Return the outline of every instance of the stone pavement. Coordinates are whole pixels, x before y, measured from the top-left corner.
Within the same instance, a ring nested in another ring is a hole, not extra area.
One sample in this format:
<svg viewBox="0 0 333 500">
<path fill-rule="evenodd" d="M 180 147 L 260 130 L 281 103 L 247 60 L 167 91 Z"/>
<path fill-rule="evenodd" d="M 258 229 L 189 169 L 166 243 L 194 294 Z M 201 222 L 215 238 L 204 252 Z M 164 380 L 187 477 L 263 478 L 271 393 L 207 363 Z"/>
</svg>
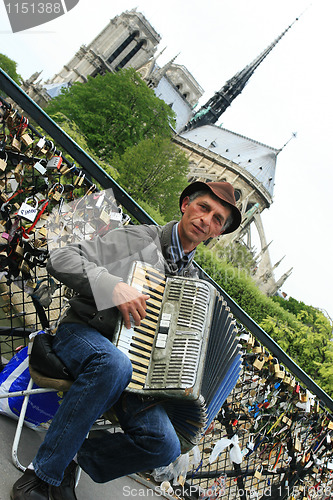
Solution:
<svg viewBox="0 0 333 500">
<path fill-rule="evenodd" d="M 137 497 L 142 499 L 147 498 L 172 499 L 169 495 L 163 496 L 157 491 L 156 493 L 145 485 L 146 481 L 134 475 L 133 476 L 120 478 L 105 484 L 95 484 L 83 471 L 77 489 L 76 489 L 78 500 L 120 500 L 126 498 L 130 499 Z M 10 491 L 13 484 L 22 474 L 13 464 L 11 460 L 11 449 L 16 427 L 16 421 L 12 420 L 5 416 L 0 415 L 0 500 L 10 500 Z M 20 462 L 25 466 L 30 463 L 45 434 L 24 427 L 18 452 Z"/>
</svg>

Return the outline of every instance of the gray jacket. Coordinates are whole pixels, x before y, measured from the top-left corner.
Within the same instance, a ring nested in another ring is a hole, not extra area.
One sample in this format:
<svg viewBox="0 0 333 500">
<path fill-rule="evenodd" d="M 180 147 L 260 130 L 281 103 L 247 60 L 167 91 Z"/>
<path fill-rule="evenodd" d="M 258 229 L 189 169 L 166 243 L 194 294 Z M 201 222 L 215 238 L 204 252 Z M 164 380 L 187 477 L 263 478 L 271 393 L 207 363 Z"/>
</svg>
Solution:
<svg viewBox="0 0 333 500">
<path fill-rule="evenodd" d="M 120 317 L 118 309 L 112 302 L 112 293 L 114 288 L 119 281 L 127 281 L 132 264 L 136 261 L 143 261 L 168 275 L 172 275 L 177 272 L 177 268 L 170 258 L 171 236 L 172 228 L 176 221 L 172 221 L 164 226 L 142 225 L 138 226 L 132 225 L 115 229 L 109 232 L 102 237 L 97 236 L 90 241 L 85 240 L 52 251 L 47 266 L 48 272 L 75 292 L 75 296 L 70 301 L 70 307 L 63 322 L 87 323 L 112 340 L 114 329 Z M 184 276 L 197 277 L 197 271 L 190 260 L 180 275 Z"/>
</svg>

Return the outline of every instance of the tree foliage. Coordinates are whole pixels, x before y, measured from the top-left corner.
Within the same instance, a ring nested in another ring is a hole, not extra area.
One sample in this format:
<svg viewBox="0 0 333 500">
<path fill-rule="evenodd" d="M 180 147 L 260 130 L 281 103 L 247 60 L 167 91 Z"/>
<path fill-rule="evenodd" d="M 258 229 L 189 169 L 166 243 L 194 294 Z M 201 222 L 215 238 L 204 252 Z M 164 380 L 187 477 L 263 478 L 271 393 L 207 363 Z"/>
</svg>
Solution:
<svg viewBox="0 0 333 500">
<path fill-rule="evenodd" d="M 16 82 L 19 86 L 22 82 L 22 78 L 17 72 L 17 64 L 16 62 L 5 55 L 0 53 L 0 67 Z"/>
<path fill-rule="evenodd" d="M 94 151 L 91 150 L 88 146 L 86 138 L 81 131 L 78 125 L 74 122 L 68 119 L 63 113 L 58 112 L 53 114 L 53 118 L 56 122 L 77 144 L 94 160 L 99 164 L 99 166 L 109 173 L 113 178 L 113 179 L 117 180 L 118 174 L 116 170 L 107 162 L 98 158 Z M 71 157 L 67 155 L 67 159 L 70 159 L 74 161 Z M 42 133 L 42 130 L 39 131 Z M 36 128 L 38 129 L 38 125 Z M 51 140 L 53 139 L 49 138 Z"/>
<path fill-rule="evenodd" d="M 188 159 L 171 141 L 172 132 L 170 125 L 173 119 L 173 111 L 149 89 L 133 69 L 88 78 L 88 83 L 76 83 L 53 100 L 47 107 L 47 111 L 58 123 L 70 125 L 72 130 L 68 135 L 74 133 L 84 140 L 87 148 L 97 156 L 101 165 L 133 198 L 147 203 L 165 219 L 169 220 L 179 214 L 178 199 L 180 193 L 187 184 Z"/>
<path fill-rule="evenodd" d="M 16 62 L 5 55 L 0 53 L 0 68 L 7 73 L 9 77 L 13 80 L 19 85 L 21 85 L 22 81 L 22 77 L 17 73 L 17 64 Z M 6 98 L 7 94 L 3 91 L 0 90 L 0 95 L 1 95 Z"/>
<path fill-rule="evenodd" d="M 118 182 L 128 191 L 130 195 L 140 200 L 146 200 L 153 208 L 158 210 L 167 221 L 179 215 L 179 207 L 178 202 L 180 194 L 187 184 L 188 161 L 185 153 L 175 146 L 169 139 L 158 136 L 152 139 L 146 139 L 141 141 L 138 145 L 128 148 L 122 156 L 116 155 L 113 159 L 113 166 L 117 171 L 119 175 Z"/>
<path fill-rule="evenodd" d="M 122 155 L 127 148 L 138 144 L 145 139 L 153 138 L 157 135 L 164 137 L 171 137 L 170 123 L 173 122 L 174 114 L 170 107 L 163 101 L 156 97 L 154 93 L 133 69 L 128 69 L 113 73 L 108 73 L 103 76 L 98 74 L 95 78 L 89 77 L 86 83 L 75 83 L 50 102 L 45 110 L 53 117 L 55 113 L 61 112 L 78 125 L 86 138 L 88 146 L 97 154 L 99 158 L 110 160 L 114 155 Z"/>
<path fill-rule="evenodd" d="M 333 359 L 332 326 L 328 318 L 319 310 L 300 302 L 296 308 L 296 299 L 291 299 L 289 303 L 293 305 L 288 311 L 288 304 L 266 296 L 258 289 L 248 273 L 239 268 L 235 268 L 224 260 L 220 260 L 216 254 L 203 246 L 197 249 L 196 260 L 199 264 L 253 320 L 261 326 L 302 369 L 323 389 L 329 394 L 333 395 Z"/>
<path fill-rule="evenodd" d="M 255 260 L 252 253 L 243 243 L 239 242 L 232 242 L 227 245 L 223 245 L 223 238 L 222 241 L 218 241 L 216 244 L 213 239 L 211 244 L 208 244 L 208 248 L 212 249 L 212 250 L 218 259 L 230 264 L 235 268 L 239 268 L 249 273 L 251 273 L 255 265 Z"/>
</svg>

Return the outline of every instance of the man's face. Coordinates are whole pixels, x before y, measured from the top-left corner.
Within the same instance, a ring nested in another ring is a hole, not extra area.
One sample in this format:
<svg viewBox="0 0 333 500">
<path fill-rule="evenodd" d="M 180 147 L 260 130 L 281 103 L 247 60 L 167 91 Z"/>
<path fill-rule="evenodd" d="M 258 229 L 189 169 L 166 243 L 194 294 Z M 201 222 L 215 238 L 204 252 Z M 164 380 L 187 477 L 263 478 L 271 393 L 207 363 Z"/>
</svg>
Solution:
<svg viewBox="0 0 333 500">
<path fill-rule="evenodd" d="M 223 229 L 224 224 L 231 213 L 231 208 L 222 205 L 219 201 L 213 199 L 209 194 L 198 197 L 189 204 L 189 197 L 185 197 L 182 203 L 181 208 L 183 216 L 179 224 L 179 236 L 185 252 L 189 252 L 202 242 L 220 235 Z"/>
</svg>

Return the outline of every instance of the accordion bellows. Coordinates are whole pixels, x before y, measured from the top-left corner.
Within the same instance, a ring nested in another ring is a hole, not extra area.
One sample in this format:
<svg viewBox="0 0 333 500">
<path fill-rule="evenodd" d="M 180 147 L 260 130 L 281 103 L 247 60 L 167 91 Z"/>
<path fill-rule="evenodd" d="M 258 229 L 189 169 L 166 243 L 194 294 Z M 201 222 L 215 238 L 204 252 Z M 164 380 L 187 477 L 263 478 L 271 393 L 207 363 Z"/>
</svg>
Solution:
<svg viewBox="0 0 333 500">
<path fill-rule="evenodd" d="M 133 370 L 132 379 L 126 390 L 161 399 L 176 430 L 188 447 L 196 444 L 217 414 L 238 380 L 241 368 L 241 353 L 238 345 L 236 324 L 224 299 L 211 284 L 204 280 L 173 276 L 168 278 L 143 262 L 135 262 L 127 283 L 137 288 L 140 292 L 149 294 L 150 298 L 147 302 L 147 316 L 139 326 L 126 329 L 121 320 L 116 330 L 113 343 L 131 359 Z"/>
</svg>

